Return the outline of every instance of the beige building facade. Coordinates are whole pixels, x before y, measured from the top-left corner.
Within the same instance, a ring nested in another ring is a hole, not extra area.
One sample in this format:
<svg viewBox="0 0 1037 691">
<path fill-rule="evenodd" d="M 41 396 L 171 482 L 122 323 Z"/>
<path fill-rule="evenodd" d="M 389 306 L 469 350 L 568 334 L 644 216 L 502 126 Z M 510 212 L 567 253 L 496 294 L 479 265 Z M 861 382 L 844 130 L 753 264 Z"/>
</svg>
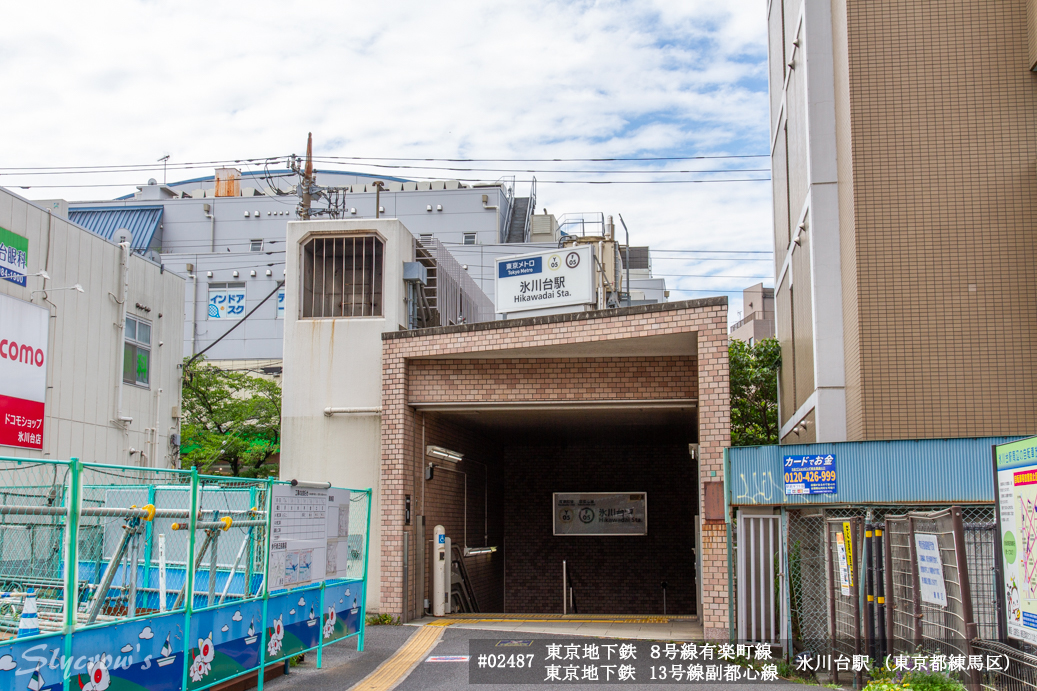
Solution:
<svg viewBox="0 0 1037 691">
<path fill-rule="evenodd" d="M 903 0 L 768 0 L 768 16 L 772 162 L 774 205 L 776 334 L 783 346 L 779 401 L 782 443 L 1029 434 L 1037 424 L 1035 393 L 1037 280 L 1034 275 L 1034 222 L 1037 217 L 1037 19 L 1037 1 L 974 2 L 955 0 L 934 4 Z"/>
</svg>

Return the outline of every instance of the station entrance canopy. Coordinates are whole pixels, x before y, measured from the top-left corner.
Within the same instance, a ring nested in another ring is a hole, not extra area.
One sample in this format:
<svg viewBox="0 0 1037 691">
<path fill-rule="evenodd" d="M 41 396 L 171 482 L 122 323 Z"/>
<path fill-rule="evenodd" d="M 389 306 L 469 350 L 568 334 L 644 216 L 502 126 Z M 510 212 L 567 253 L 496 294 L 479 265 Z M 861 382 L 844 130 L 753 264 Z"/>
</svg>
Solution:
<svg viewBox="0 0 1037 691">
<path fill-rule="evenodd" d="M 702 510 L 703 484 L 722 481 L 723 450 L 729 438 L 727 368 L 726 299 L 709 299 L 383 334 L 382 461 L 383 543 L 399 541 L 407 550 L 402 564 L 396 551 L 383 552 L 382 609 L 414 619 L 430 594 L 429 555 L 422 548 L 441 524 L 457 550 L 450 558 L 469 590 L 450 604 L 483 612 L 561 614 L 564 609 L 585 614 L 704 614 L 706 628 L 726 629 L 727 607 L 711 591 L 727 591 L 718 568 L 700 569 L 706 549 L 726 542 L 723 521 L 706 521 Z M 569 521 L 586 521 L 587 530 L 555 531 L 556 513 L 567 509 L 554 501 L 563 494 L 575 496 Z M 646 521 L 647 530 L 598 530 L 596 524 Z M 453 450 L 458 455 L 448 462 L 427 454 L 429 446 Z M 701 593 L 709 593 L 703 613 Z"/>
</svg>

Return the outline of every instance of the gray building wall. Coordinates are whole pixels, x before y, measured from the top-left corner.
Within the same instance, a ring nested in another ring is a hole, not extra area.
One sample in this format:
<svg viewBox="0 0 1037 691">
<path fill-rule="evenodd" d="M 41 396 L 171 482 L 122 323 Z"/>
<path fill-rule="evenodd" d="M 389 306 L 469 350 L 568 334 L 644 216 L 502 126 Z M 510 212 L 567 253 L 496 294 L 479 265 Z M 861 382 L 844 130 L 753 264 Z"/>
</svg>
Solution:
<svg viewBox="0 0 1037 691">
<path fill-rule="evenodd" d="M 268 194 L 232 197 L 197 196 L 184 198 L 171 195 L 204 190 L 210 195 L 214 185 L 212 178 L 143 187 L 137 198 L 69 203 L 69 209 L 162 205 L 163 217 L 149 248 L 149 254 L 171 271 L 186 279 L 184 308 L 183 355 L 199 353 L 229 331 L 237 321 L 208 319 L 207 314 L 210 283 L 245 282 L 245 314 L 261 304 L 285 276 L 285 241 L 288 221 L 296 220 L 297 197 L 293 195 L 275 196 Z M 469 259 L 471 276 L 493 300 L 492 260 L 484 246 L 495 245 L 509 220 L 511 204 L 507 185 L 450 189 L 381 192 L 382 218 L 398 218 L 417 238 L 427 233 L 442 241 L 462 265 Z M 283 352 L 283 319 L 278 318 L 278 297 L 275 293 L 256 313 L 205 354 L 211 360 L 281 360 Z M 375 193 L 365 191 L 346 194 L 347 219 L 375 218 Z M 363 185 L 379 178 L 391 184 L 394 179 L 318 172 L 319 185 Z M 242 174 L 241 188 L 263 189 L 268 182 L 260 177 Z M 489 254 L 516 254 L 516 247 L 504 245 Z M 273 178 L 282 190 L 287 190 L 293 177 Z M 249 251 L 252 240 L 263 240 L 262 251 Z M 464 245 L 466 234 L 474 233 L 476 245 Z"/>
<path fill-rule="evenodd" d="M 122 295 L 121 248 L 59 217 L 0 187 L 0 226 L 28 239 L 28 275 L 45 269 L 51 280 L 30 276 L 25 287 L 0 279 L 0 293 L 51 310 L 49 336 L 43 450 L 0 446 L 0 453 L 22 457 L 66 459 L 74 456 L 89 462 L 169 468 L 172 462 L 170 434 L 179 432 L 180 376 L 181 351 L 177 345 L 183 324 L 184 279 L 139 256 L 130 257 L 127 313 L 152 323 L 149 386 L 122 384 L 124 345 L 120 328 L 121 306 L 113 297 Z M 116 422 L 119 390 L 122 390 L 122 415 L 133 419 L 125 424 Z M 85 292 L 62 289 L 79 283 Z"/>
</svg>

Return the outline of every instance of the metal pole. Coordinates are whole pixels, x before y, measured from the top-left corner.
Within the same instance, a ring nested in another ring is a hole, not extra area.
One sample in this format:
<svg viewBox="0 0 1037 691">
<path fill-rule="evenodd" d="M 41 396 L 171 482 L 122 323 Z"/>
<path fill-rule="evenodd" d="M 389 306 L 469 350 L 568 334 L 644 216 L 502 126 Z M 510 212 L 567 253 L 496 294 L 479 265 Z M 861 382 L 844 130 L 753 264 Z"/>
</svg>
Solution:
<svg viewBox="0 0 1037 691">
<path fill-rule="evenodd" d="M 262 597 L 261 614 L 261 629 L 259 655 L 259 664 L 257 674 L 257 691 L 263 691 L 266 664 L 266 657 L 268 602 L 269 597 L 267 585 L 268 581 L 269 567 L 270 525 L 264 530 L 265 544 L 261 546 L 264 551 L 264 568 L 262 581 L 256 595 Z M 272 514 L 272 499 L 274 480 L 268 477 L 266 487 L 266 515 L 269 521 Z"/>
<path fill-rule="evenodd" d="M 974 618 L 971 593 L 971 585 L 969 580 L 963 522 L 961 508 L 954 505 L 950 510 L 951 514 L 957 571 L 962 608 L 962 617 L 964 626 L 963 635 L 966 655 L 971 656 L 973 652 L 972 645 L 973 639 L 977 638 L 977 629 Z M 980 675 L 977 669 L 969 669 L 971 688 L 975 690 L 980 689 Z"/>
<path fill-rule="evenodd" d="M 562 563 L 563 589 L 563 616 L 567 615 L 567 577 L 566 562 L 564 559 Z"/>
<path fill-rule="evenodd" d="M 885 597 L 885 590 L 884 583 L 886 570 L 884 558 L 883 541 L 884 532 L 881 523 L 874 526 L 873 550 L 875 562 L 876 575 L 875 579 L 876 609 L 877 624 L 875 629 L 877 641 L 876 646 L 877 652 L 876 659 L 885 659 L 887 652 Z"/>
<path fill-rule="evenodd" d="M 885 589 L 888 599 L 884 608 L 885 626 L 885 654 L 895 654 L 895 623 L 896 601 L 893 583 L 892 550 L 891 546 L 892 534 L 888 518 L 883 533 L 883 554 L 885 573 Z"/>
<path fill-rule="evenodd" d="M 913 647 L 918 648 L 922 643 L 922 609 L 920 597 L 920 589 L 916 550 L 914 518 L 909 515 L 908 519 L 909 535 L 909 549 L 910 569 L 912 580 L 912 593 L 913 605 L 912 612 L 914 620 L 913 641 Z"/>
<path fill-rule="evenodd" d="M 627 299 L 627 307 L 631 306 L 630 272 L 629 247 L 629 232 L 621 214 L 617 214 L 624 228 L 626 237 L 625 256 L 625 272 Z"/>
<path fill-rule="evenodd" d="M 208 532 L 197 555 L 193 561 L 196 564 L 202 562 L 211 542 L 212 535 Z M 185 598 L 185 594 L 187 591 L 188 582 L 185 574 L 185 582 L 178 594 L 178 596 L 174 603 L 173 610 L 178 609 Z M 188 565 L 189 567 L 192 562 L 189 562 Z M 192 535 L 195 533 L 192 530 Z M 192 594 L 195 594 L 192 589 Z"/>
<path fill-rule="evenodd" d="M 406 530 L 403 532 L 402 557 L 402 577 L 402 608 L 400 620 L 401 624 L 409 621 L 409 558 L 409 534 Z"/>
<path fill-rule="evenodd" d="M 854 624 L 855 628 L 854 637 L 854 650 L 856 655 L 863 654 L 862 648 L 861 631 L 861 608 L 858 606 L 854 608 Z M 860 554 L 861 543 L 862 523 L 861 518 L 854 518 L 851 522 L 851 539 L 855 544 L 856 548 L 855 553 Z M 855 565 L 852 559 L 849 568 L 852 574 L 855 572 L 857 577 L 855 582 L 859 592 L 863 592 L 865 585 L 860 577 L 859 569 L 855 568 Z M 862 671 L 857 671 L 854 676 L 855 682 L 855 688 L 862 688 Z M 862 558 L 860 563 L 864 563 Z"/>
<path fill-rule="evenodd" d="M 368 501 L 367 506 L 367 514 L 366 531 L 364 537 L 364 544 L 365 548 L 364 557 L 364 570 L 363 574 L 364 590 L 364 600 L 360 620 L 360 628 L 358 638 L 358 652 L 362 652 L 364 647 L 364 641 L 366 629 L 366 603 L 368 583 L 369 544 L 371 512 L 373 496 L 373 491 L 369 488 L 367 492 Z"/>
<path fill-rule="evenodd" d="M 167 607 L 166 598 L 167 597 L 166 588 L 167 583 L 166 579 L 165 542 L 165 534 L 158 534 L 158 559 L 159 563 L 158 567 L 159 573 L 159 609 L 160 613 L 165 612 Z"/>
<path fill-rule="evenodd" d="M 131 534 L 131 528 L 128 526 L 124 526 L 124 532 L 109 564 L 104 576 L 95 593 L 94 600 L 87 621 L 88 625 L 93 623 L 96 619 L 106 599 L 107 592 L 115 575 L 119 563 L 122 559 L 127 547 Z"/>
<path fill-rule="evenodd" d="M 832 556 L 832 526 L 837 524 L 825 521 L 826 541 L 826 561 L 828 565 L 829 579 L 828 577 L 829 587 L 829 632 L 830 640 L 833 644 L 837 639 L 836 598 L 836 587 L 835 560 Z M 834 683 L 838 684 L 839 680 L 837 667 L 832 666 L 832 679 Z"/>
<path fill-rule="evenodd" d="M 218 604 L 223 604 L 230 587 L 231 583 L 247 545 L 251 544 L 252 532 L 251 527 L 247 533 L 240 546 L 231 570 L 227 578 L 226 582 L 219 599 Z M 243 597 L 247 598 L 248 594 L 247 577 L 243 589 Z"/>
<path fill-rule="evenodd" d="M 876 654 L 875 615 L 875 561 L 872 547 L 874 539 L 870 524 L 866 524 L 864 532 L 864 545 L 866 565 L 866 580 L 865 584 L 866 592 L 866 609 L 865 634 L 868 654 L 871 659 L 878 659 Z"/>
<path fill-rule="evenodd" d="M 72 660 L 72 648 L 73 634 L 77 621 L 78 585 L 78 541 L 79 513 L 81 501 L 81 465 L 78 458 L 73 457 L 68 467 L 69 481 L 65 543 L 65 579 L 64 608 L 65 622 L 64 651 L 66 660 Z M 64 675 L 63 684 L 63 691 L 69 691 L 71 675 Z"/>
<path fill-rule="evenodd" d="M 200 503 L 199 490 L 199 481 L 197 467 L 191 467 L 190 497 L 191 505 L 189 520 L 190 528 L 188 539 L 187 563 L 185 565 L 185 580 L 183 593 L 189 593 L 185 600 L 184 625 L 184 662 L 182 666 L 181 689 L 188 689 L 188 676 L 190 666 L 187 662 L 189 650 L 188 636 L 191 630 L 191 617 L 194 604 L 194 573 L 196 564 L 195 553 L 197 515 Z M 173 608 L 178 608 L 180 601 L 180 596 Z"/>
</svg>

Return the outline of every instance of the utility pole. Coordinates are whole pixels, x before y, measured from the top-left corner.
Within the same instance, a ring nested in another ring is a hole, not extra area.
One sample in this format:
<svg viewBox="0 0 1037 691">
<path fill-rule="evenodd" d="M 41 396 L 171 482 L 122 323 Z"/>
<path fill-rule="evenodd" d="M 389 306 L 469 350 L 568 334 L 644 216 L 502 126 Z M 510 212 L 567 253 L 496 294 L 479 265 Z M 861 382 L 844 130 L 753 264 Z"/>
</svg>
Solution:
<svg viewBox="0 0 1037 691">
<path fill-rule="evenodd" d="M 312 187 L 314 183 L 313 174 L 312 151 L 312 131 L 308 136 L 306 155 L 306 160 L 301 182 L 302 188 L 300 197 L 301 201 L 299 207 L 299 215 L 302 220 L 309 220 L 312 200 Z"/>
</svg>

